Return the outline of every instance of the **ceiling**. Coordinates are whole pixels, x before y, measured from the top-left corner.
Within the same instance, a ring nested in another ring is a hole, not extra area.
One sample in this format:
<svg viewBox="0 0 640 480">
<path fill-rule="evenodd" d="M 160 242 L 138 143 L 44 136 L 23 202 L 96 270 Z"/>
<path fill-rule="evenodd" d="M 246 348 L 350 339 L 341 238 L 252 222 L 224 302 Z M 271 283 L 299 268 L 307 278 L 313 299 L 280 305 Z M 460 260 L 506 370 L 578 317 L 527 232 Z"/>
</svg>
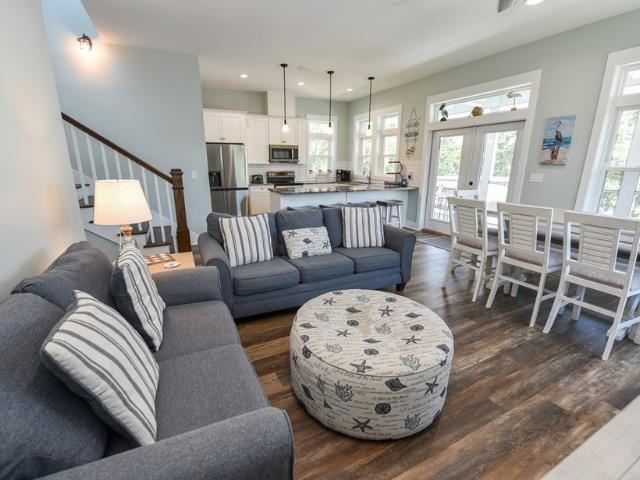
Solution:
<svg viewBox="0 0 640 480">
<path fill-rule="evenodd" d="M 327 69 L 335 70 L 334 93 L 337 100 L 350 100 L 368 94 L 368 76 L 375 75 L 374 91 L 386 89 L 479 58 L 605 18 L 638 8 L 639 0 L 549 0 L 537 6 L 520 5 L 498 14 L 496 0 L 162 0 L 82 0 L 102 38 L 106 42 L 198 54 L 203 85 L 242 90 L 263 91 L 282 88 L 282 73 L 278 65 L 283 62 L 289 63 L 288 75 L 289 85 L 297 96 L 326 98 L 328 91 Z M 240 79 L 242 72 L 249 78 Z"/>
</svg>

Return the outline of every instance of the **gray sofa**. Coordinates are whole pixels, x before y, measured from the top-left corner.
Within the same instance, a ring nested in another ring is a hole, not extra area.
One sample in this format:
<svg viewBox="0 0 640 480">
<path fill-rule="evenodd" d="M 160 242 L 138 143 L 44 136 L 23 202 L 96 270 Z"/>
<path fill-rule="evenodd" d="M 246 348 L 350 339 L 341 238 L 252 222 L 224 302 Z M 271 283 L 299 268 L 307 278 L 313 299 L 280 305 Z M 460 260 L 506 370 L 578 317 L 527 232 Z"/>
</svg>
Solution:
<svg viewBox="0 0 640 480">
<path fill-rule="evenodd" d="M 159 441 L 149 446 L 132 448 L 128 441 L 109 429 L 93 412 L 85 401 L 74 394 L 41 364 L 38 354 L 41 344 L 71 301 L 73 288 L 83 290 L 114 307 L 110 291 L 111 262 L 99 251 L 84 242 L 73 245 L 39 276 L 22 281 L 8 298 L 0 304 L 0 478 L 34 478 L 49 474 L 56 479 L 275 479 L 292 478 L 293 440 L 289 421 L 285 412 L 270 407 L 253 368 L 240 343 L 234 321 L 222 298 L 217 268 L 202 268 L 154 274 L 159 292 L 167 305 L 164 316 L 164 341 L 156 357 L 161 369 L 156 402 Z"/>
<path fill-rule="evenodd" d="M 218 267 L 224 300 L 233 313 L 234 319 L 299 306 L 317 295 L 336 289 L 357 288 L 378 289 L 393 285 L 402 290 L 411 277 L 411 262 L 416 239 L 415 234 L 388 225 L 384 225 L 385 246 L 377 248 L 342 248 L 342 213 L 340 208 L 324 208 L 306 207 L 294 210 L 281 210 L 274 214 L 268 214 L 274 252 L 274 258 L 269 261 L 235 267 L 231 266 L 225 251 L 218 220 L 226 214 L 212 213 L 207 217 L 208 231 L 199 236 L 198 242 L 203 265 Z M 289 229 L 315 227 L 327 227 L 332 250 L 331 254 L 291 260 L 287 256 L 281 232 Z"/>
</svg>

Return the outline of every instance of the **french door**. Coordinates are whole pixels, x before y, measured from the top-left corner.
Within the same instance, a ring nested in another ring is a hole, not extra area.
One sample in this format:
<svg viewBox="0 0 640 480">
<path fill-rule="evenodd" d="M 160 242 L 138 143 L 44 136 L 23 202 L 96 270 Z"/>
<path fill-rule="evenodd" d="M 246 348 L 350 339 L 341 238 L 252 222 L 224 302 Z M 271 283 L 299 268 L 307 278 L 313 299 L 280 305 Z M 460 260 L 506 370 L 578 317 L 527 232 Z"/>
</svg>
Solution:
<svg viewBox="0 0 640 480">
<path fill-rule="evenodd" d="M 454 196 L 457 190 L 477 190 L 478 198 L 493 203 L 508 201 L 513 201 L 510 194 L 513 190 L 515 176 L 511 175 L 521 156 L 521 139 L 524 126 L 524 122 L 509 123 L 434 132 L 431 156 L 427 208 L 426 228 L 443 233 L 449 233 L 449 213 L 447 197 Z"/>
</svg>

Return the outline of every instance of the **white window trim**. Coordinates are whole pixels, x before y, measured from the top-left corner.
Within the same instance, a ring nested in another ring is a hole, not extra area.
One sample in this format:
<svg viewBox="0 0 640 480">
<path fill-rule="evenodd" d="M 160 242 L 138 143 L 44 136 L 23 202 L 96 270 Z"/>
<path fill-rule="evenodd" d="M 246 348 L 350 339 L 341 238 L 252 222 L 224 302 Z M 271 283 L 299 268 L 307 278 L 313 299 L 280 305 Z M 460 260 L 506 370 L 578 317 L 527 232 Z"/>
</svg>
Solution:
<svg viewBox="0 0 640 480">
<path fill-rule="evenodd" d="M 603 181 L 602 173 L 605 167 L 605 163 L 613 137 L 617 111 L 619 107 L 639 103 L 640 94 L 620 96 L 617 90 L 621 77 L 629 64 L 640 62 L 640 46 L 620 51 L 613 52 L 608 55 L 602 86 L 589 144 L 575 206 L 575 210 L 593 212 L 597 211 L 600 195 L 601 185 Z"/>
<path fill-rule="evenodd" d="M 521 121 L 525 121 L 522 137 L 521 160 L 512 171 L 515 181 L 513 185 L 512 201 L 519 202 L 521 196 L 528 159 L 537 107 L 542 70 L 536 70 L 512 76 L 428 97 L 425 109 L 425 118 L 430 119 L 431 105 L 452 99 L 470 97 L 487 92 L 500 91 L 508 88 L 527 84 L 531 85 L 529 108 L 516 111 L 493 113 L 485 116 L 453 119 L 445 122 L 430 122 L 425 125 L 423 141 L 423 166 L 419 201 L 418 206 L 418 228 L 424 228 L 427 211 L 428 188 L 433 136 L 434 131 Z"/>
<path fill-rule="evenodd" d="M 336 162 L 338 134 L 338 118 L 332 114 L 331 119 L 333 130 L 333 135 L 325 134 L 312 133 L 308 127 L 307 138 L 308 142 L 307 144 L 310 149 L 311 139 L 314 138 L 327 138 L 331 139 L 331 147 L 328 169 L 328 173 L 335 171 L 336 167 Z M 321 115 L 307 114 L 306 117 L 308 121 L 321 122 L 329 122 L 329 115 Z M 310 164 L 310 153 L 308 153 L 308 161 Z M 319 173 L 315 171 L 312 173 Z"/>
<path fill-rule="evenodd" d="M 354 132 L 353 139 L 352 168 L 354 172 L 354 177 L 359 177 L 359 179 L 366 179 L 369 177 L 362 175 L 359 165 L 359 160 L 360 154 L 359 150 L 361 137 L 372 137 L 372 150 L 371 154 L 373 171 L 371 177 L 372 181 L 380 181 L 389 180 L 389 176 L 384 174 L 383 157 L 381 150 L 382 135 L 397 135 L 398 137 L 396 157 L 400 160 L 400 153 L 402 122 L 402 104 L 390 107 L 371 111 L 371 135 L 362 135 L 358 129 L 358 124 L 369 119 L 369 112 L 358 115 L 353 118 Z M 381 124 L 382 117 L 398 114 L 398 128 L 382 130 Z"/>
</svg>

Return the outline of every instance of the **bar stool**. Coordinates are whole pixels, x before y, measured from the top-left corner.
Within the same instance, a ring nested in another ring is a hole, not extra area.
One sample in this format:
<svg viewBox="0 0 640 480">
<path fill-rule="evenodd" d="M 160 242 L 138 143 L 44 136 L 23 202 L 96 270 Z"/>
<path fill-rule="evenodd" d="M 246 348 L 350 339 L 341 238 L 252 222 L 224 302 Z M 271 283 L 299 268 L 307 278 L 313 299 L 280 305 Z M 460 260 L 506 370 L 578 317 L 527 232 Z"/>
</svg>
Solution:
<svg viewBox="0 0 640 480">
<path fill-rule="evenodd" d="M 385 224 L 390 225 L 395 225 L 399 228 L 402 228 L 402 224 L 400 208 L 403 204 L 403 200 L 390 200 L 379 200 L 375 203 L 380 206 L 385 208 Z"/>
</svg>

